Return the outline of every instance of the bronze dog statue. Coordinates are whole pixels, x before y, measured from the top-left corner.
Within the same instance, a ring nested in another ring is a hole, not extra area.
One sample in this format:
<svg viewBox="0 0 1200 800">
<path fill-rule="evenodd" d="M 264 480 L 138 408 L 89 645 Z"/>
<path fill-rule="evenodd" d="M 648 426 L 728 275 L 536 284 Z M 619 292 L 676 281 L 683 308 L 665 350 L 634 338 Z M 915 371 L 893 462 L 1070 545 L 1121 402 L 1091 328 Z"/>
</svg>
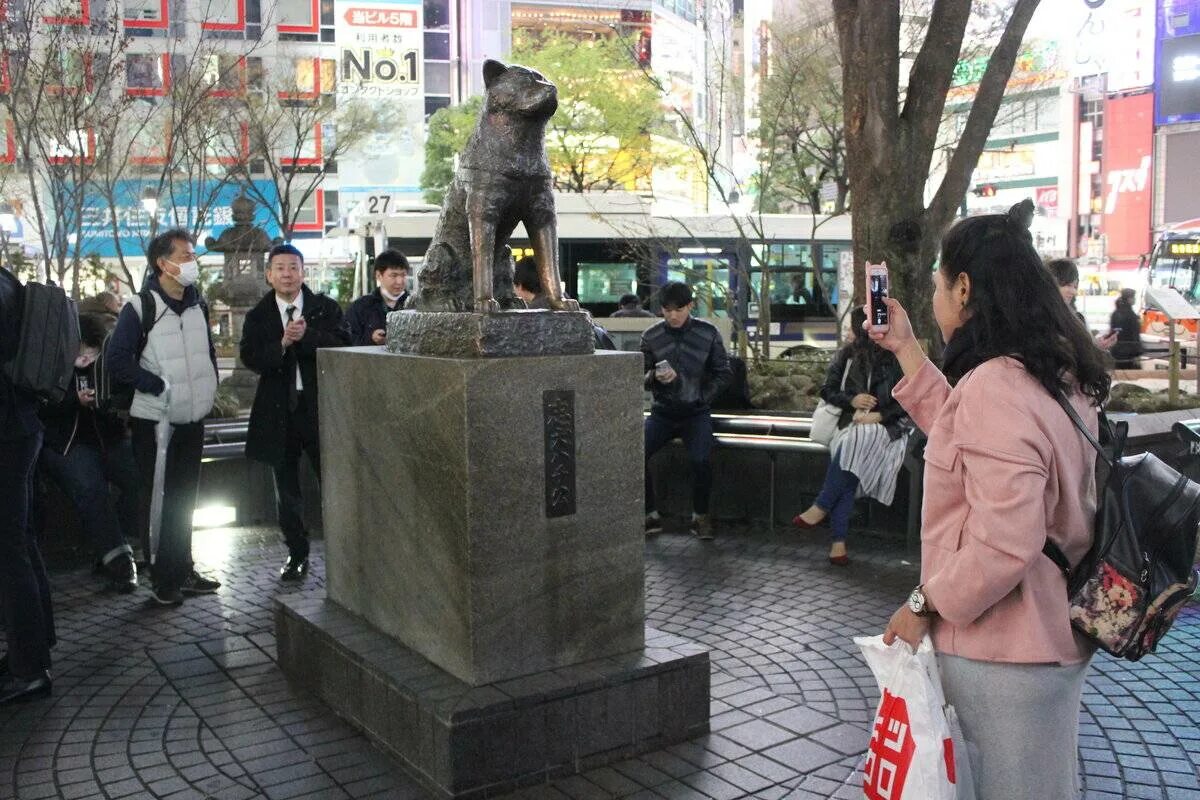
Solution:
<svg viewBox="0 0 1200 800">
<path fill-rule="evenodd" d="M 435 233 L 418 276 L 418 288 L 406 306 L 415 310 L 492 312 L 524 306 L 512 291 L 513 261 L 507 242 L 518 222 L 523 223 L 534 249 L 539 275 L 551 310 L 577 309 L 579 304 L 562 296 L 552 176 L 544 142 L 545 124 L 557 109 L 557 87 L 535 70 L 488 59 L 483 66 L 487 98 L 476 127 L 462 153 L 459 167 L 445 198 Z"/>
</svg>

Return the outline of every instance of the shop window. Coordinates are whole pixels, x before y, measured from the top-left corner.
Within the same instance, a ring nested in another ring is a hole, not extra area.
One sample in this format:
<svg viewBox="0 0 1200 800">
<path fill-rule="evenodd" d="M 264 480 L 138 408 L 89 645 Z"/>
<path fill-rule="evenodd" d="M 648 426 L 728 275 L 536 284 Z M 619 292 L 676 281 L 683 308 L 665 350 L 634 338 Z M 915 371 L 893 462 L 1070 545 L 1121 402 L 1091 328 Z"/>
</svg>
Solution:
<svg viewBox="0 0 1200 800">
<path fill-rule="evenodd" d="M 46 90 L 51 94 L 75 94 L 82 90 L 92 91 L 92 54 L 78 51 L 60 52 L 59 57 L 47 62 Z"/>
<path fill-rule="evenodd" d="M 42 10 L 47 13 L 43 13 L 43 21 L 48 24 L 79 26 L 84 26 L 89 24 L 91 20 L 90 0 L 51 0 Z"/>
<path fill-rule="evenodd" d="M 205 7 L 205 15 L 201 25 L 203 35 L 207 38 L 216 38 L 258 40 L 261 35 L 261 0 L 207 0 Z"/>
<path fill-rule="evenodd" d="M 320 189 L 313 191 L 307 199 L 303 197 L 307 187 L 292 189 L 289 195 L 296 221 L 292 230 L 299 232 L 320 231 L 324 230 L 325 208 L 324 190 Z"/>
<path fill-rule="evenodd" d="M 250 158 L 250 146 L 249 125 L 244 122 L 238 125 L 234 130 L 217 132 L 206 146 L 206 164 L 230 166 L 246 163 Z"/>
<path fill-rule="evenodd" d="M 324 136 L 322 123 L 315 123 L 311 130 L 303 132 L 302 136 L 297 136 L 295 131 L 286 131 L 281 139 L 278 151 L 280 165 L 287 167 L 295 167 L 318 166 L 322 164 L 324 147 L 323 142 Z"/>
<path fill-rule="evenodd" d="M 169 0 L 123 0 L 124 16 L 124 27 L 134 29 L 166 29 L 169 25 Z"/>
<path fill-rule="evenodd" d="M 323 94 L 332 94 L 336 87 L 337 61 L 332 59 L 302 58 L 293 60 L 291 78 L 286 88 L 278 92 L 278 97 L 283 100 L 300 101 L 314 101 Z"/>
<path fill-rule="evenodd" d="M 204 79 L 210 88 L 209 95 L 216 97 L 242 97 L 250 90 L 260 90 L 262 86 L 263 72 L 261 58 L 241 56 L 233 54 L 214 54 L 207 57 L 204 68 Z"/>
<path fill-rule="evenodd" d="M 424 29 L 429 30 L 450 31 L 450 0 L 424 0 L 423 6 L 424 16 Z"/>
<path fill-rule="evenodd" d="M 130 145 L 130 162 L 137 165 L 158 166 L 166 163 L 172 136 L 172 130 L 170 125 L 160 119 L 156 119 L 143 126 L 134 134 L 134 138 Z"/>
<path fill-rule="evenodd" d="M 165 96 L 170 88 L 170 75 L 171 63 L 169 54 L 126 54 L 126 94 L 133 96 Z"/>
</svg>

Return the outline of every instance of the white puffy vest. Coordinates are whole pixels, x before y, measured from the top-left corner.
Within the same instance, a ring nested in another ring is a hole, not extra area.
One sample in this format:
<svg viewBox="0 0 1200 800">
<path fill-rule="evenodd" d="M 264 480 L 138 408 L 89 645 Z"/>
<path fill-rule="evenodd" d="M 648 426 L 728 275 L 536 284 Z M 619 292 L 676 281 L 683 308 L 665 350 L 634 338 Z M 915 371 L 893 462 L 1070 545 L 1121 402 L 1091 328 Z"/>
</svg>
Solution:
<svg viewBox="0 0 1200 800">
<path fill-rule="evenodd" d="M 157 396 L 135 391 L 130 412 L 132 417 L 157 421 L 166 416 L 172 424 L 185 424 L 202 420 L 212 408 L 217 387 L 217 378 L 210 355 L 208 327 L 200 304 L 189 306 L 181 316 L 169 308 L 156 291 L 150 291 L 154 301 L 156 322 L 150 332 L 139 363 L 142 368 L 164 379 L 170 385 L 169 400 L 166 392 Z M 130 302 L 140 317 L 141 303 L 135 296 Z"/>
</svg>

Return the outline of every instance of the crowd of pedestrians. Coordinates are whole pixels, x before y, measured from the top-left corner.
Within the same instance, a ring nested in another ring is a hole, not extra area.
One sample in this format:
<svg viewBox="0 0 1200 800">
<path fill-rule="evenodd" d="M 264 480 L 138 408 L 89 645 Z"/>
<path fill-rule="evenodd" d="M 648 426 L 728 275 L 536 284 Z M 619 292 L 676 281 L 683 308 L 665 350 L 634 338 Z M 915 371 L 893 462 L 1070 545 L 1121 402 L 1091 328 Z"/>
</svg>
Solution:
<svg viewBox="0 0 1200 800">
<path fill-rule="evenodd" d="M 980 797 L 1076 797 L 1079 707 L 1084 675 L 1095 648 L 1071 628 L 1061 572 L 1041 551 L 1049 539 L 1073 562 L 1089 548 L 1096 501 L 1093 453 L 1054 398 L 1060 391 L 1095 435 L 1098 409 L 1108 397 L 1110 381 L 1104 350 L 1113 349 L 1119 366 L 1137 365 L 1140 325 L 1129 293 L 1121 293 L 1108 331 L 1094 337 L 1072 306 L 1079 276 L 1072 263 L 1039 259 L 1028 231 L 1030 207 L 1021 203 L 1008 212 L 960 220 L 944 236 L 931 306 L 946 347 L 939 366 L 925 356 L 903 306 L 888 298 L 889 327 L 872 326 L 860 308 L 851 315 L 851 336 L 830 363 L 820 396 L 840 413 L 823 488 L 811 506 L 792 520 L 798 530 L 829 523 L 832 565 L 848 564 L 847 538 L 854 501 L 863 495 L 890 505 L 898 472 L 918 429 L 925 435 L 921 582 L 890 619 L 884 640 L 917 643 L 930 634 L 947 700 L 957 708 Z M 178 605 L 189 594 L 217 592 L 221 583 L 197 572 L 191 558 L 192 515 L 199 481 L 204 422 L 217 392 L 218 370 L 207 307 L 195 285 L 199 272 L 192 238 L 180 229 L 156 236 L 147 251 L 150 270 L 143 293 L 117 310 L 110 296 L 85 303 L 74 383 L 62 402 L 42 406 L 0 373 L 0 596 L 8 647 L 0 663 L 0 704 L 50 693 L 50 651 L 56 640 L 49 588 L 31 520 L 33 473 L 38 463 L 75 506 L 98 570 L 120 591 L 134 591 L 139 579 L 131 542 L 142 541 L 155 602 Z M 348 311 L 306 286 L 303 253 L 286 243 L 270 251 L 265 272 L 270 289 L 244 319 L 240 359 L 260 377 L 250 419 L 245 455 L 272 467 L 280 528 L 288 553 L 279 577 L 298 581 L 308 573 L 309 536 L 303 520 L 298 464 L 305 454 L 320 475 L 317 349 L 385 342 L 387 314 L 405 306 L 409 265 L 401 253 L 385 250 L 375 261 L 378 289 L 354 302 Z M 711 539 L 713 404 L 734 376 L 718 328 L 695 316 L 691 287 L 671 281 L 656 296 L 662 315 L 640 337 L 646 387 L 653 401 L 644 429 L 646 533 L 662 529 L 649 462 L 672 438 L 682 439 L 690 472 L 693 533 Z M 0 269 L 0 357 L 5 361 L 15 348 L 22 284 Z M 127 416 L 98 407 L 92 363 L 102 356 L 115 379 L 134 388 Z M 516 262 L 515 291 L 532 308 L 544 307 L 544 294 L 531 263 Z M 637 295 L 626 295 L 614 317 L 649 316 Z"/>
</svg>

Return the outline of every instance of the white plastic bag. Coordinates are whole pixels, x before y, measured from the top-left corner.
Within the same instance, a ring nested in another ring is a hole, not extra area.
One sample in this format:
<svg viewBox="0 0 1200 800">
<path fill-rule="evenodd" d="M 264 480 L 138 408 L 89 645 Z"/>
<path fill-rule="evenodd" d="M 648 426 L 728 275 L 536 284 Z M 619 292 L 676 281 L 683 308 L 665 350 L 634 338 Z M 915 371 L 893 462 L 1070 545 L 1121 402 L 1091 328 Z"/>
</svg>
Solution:
<svg viewBox="0 0 1200 800">
<path fill-rule="evenodd" d="M 973 796 L 969 781 L 956 766 L 956 746 L 952 735 L 931 641 L 927 635 L 915 653 L 909 645 L 898 638 L 891 646 L 884 645 L 882 635 L 855 638 L 878 683 L 882 696 L 873 725 L 864 770 L 863 795 L 870 800 L 951 800 Z M 959 753 L 961 762 L 967 762 L 966 753 Z"/>
</svg>

